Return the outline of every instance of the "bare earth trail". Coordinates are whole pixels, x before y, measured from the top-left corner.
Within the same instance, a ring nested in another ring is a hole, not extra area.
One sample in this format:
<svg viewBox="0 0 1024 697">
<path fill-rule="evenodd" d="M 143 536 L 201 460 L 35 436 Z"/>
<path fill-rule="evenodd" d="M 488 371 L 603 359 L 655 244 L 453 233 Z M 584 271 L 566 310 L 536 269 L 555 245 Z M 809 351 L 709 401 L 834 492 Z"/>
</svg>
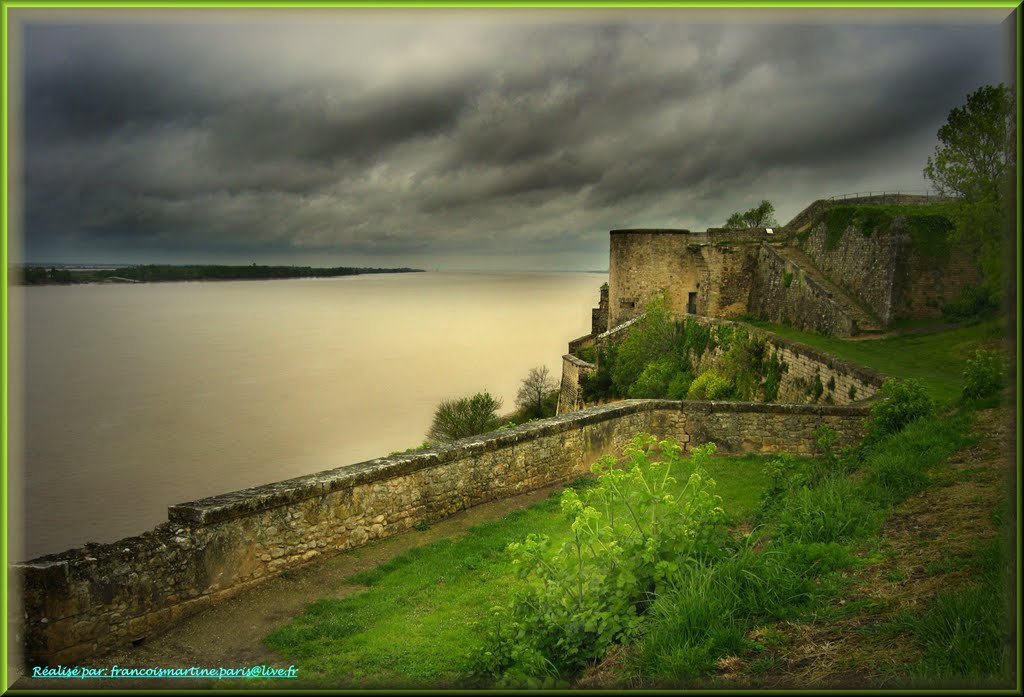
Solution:
<svg viewBox="0 0 1024 697">
<path fill-rule="evenodd" d="M 343 598 L 365 587 L 345 583 L 353 574 L 371 569 L 410 549 L 440 540 L 459 538 L 471 527 L 494 520 L 543 500 L 563 484 L 557 484 L 525 494 L 476 506 L 435 524 L 425 531 L 411 531 L 289 571 L 210 609 L 188 619 L 161 635 L 148 639 L 139 646 L 113 652 L 81 664 L 91 668 L 172 667 L 235 668 L 264 665 L 274 668 L 287 668 L 294 663 L 265 647 L 262 641 L 270 632 L 299 616 L 308 604 L 323 598 Z M 155 690 L 211 687 L 210 679 L 32 679 L 23 675 L 10 689 L 75 689 L 116 690 L 133 689 Z M 233 679 L 215 685 L 226 689 L 239 685 Z M 299 671 L 297 683 L 302 681 L 301 665 L 296 665 Z"/>
</svg>

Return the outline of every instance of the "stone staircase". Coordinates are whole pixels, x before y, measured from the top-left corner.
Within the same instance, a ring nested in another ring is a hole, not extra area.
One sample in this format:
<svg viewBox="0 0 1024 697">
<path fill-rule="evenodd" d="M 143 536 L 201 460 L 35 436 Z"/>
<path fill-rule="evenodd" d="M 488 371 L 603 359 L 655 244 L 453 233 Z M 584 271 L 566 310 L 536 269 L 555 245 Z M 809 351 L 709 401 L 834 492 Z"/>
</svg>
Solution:
<svg viewBox="0 0 1024 697">
<path fill-rule="evenodd" d="M 885 333 L 886 329 L 878 319 L 869 313 L 851 297 L 849 293 L 827 278 L 816 266 L 809 256 L 795 246 L 783 245 L 785 246 L 775 246 L 775 250 L 793 266 L 799 268 L 801 272 L 821 287 L 828 291 L 835 302 L 855 323 L 858 335 L 876 335 Z"/>
</svg>

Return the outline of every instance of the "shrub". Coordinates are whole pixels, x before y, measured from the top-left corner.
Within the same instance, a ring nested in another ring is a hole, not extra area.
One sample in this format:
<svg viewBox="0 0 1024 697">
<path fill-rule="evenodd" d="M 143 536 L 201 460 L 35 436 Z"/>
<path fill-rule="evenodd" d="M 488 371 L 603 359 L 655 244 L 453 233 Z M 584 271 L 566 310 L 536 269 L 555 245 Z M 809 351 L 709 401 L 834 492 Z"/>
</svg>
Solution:
<svg viewBox="0 0 1024 697">
<path fill-rule="evenodd" d="M 613 384 L 618 395 L 629 395 L 629 389 L 637 380 L 648 364 L 670 356 L 675 340 L 675 325 L 670 316 L 665 295 L 658 295 L 645 306 L 644 315 L 630 330 L 618 349 L 611 369 Z"/>
<path fill-rule="evenodd" d="M 679 400 L 686 399 L 690 387 L 693 381 L 693 375 L 687 371 L 678 370 L 673 376 L 668 386 L 667 399 Z"/>
<path fill-rule="evenodd" d="M 763 389 L 763 402 L 772 402 L 777 399 L 783 373 L 787 370 L 788 366 L 779 360 L 777 353 L 773 353 L 765 365 L 765 378 L 762 385 Z"/>
<path fill-rule="evenodd" d="M 993 295 L 991 291 L 982 286 L 975 285 L 969 288 L 958 298 L 945 305 L 942 309 L 943 317 L 946 321 L 959 322 L 975 322 L 995 315 L 1001 306 L 1000 298 Z"/>
<path fill-rule="evenodd" d="M 713 442 L 694 449 L 687 482 L 677 497 L 674 474 L 684 469 L 680 446 L 670 439 L 660 442 L 650 435 L 640 433 L 626 449 L 628 462 L 620 469 L 609 455 L 601 459 L 592 467 L 599 484 L 580 493 L 570 489 L 562 494 L 561 507 L 571 521 L 571 537 L 559 550 L 552 550 L 548 536 L 534 534 L 508 548 L 521 576 L 533 582 L 508 607 L 496 608 L 486 641 L 487 670 L 494 674 L 523 677 L 552 666 L 562 675 L 571 673 L 602 656 L 611 645 L 636 636 L 645 610 L 688 561 L 714 556 L 718 544 L 717 532 L 726 517 L 713 483 L 701 466 L 715 450 Z M 661 460 L 652 461 L 656 450 Z"/>
<path fill-rule="evenodd" d="M 1006 383 L 1006 367 L 1004 358 L 1001 352 L 997 351 L 977 350 L 972 358 L 967 360 L 965 370 L 963 374 L 964 381 L 963 396 L 964 400 L 985 398 L 998 393 Z"/>
<path fill-rule="evenodd" d="M 661 398 L 667 394 L 669 384 L 675 369 L 670 359 L 662 359 L 648 364 L 629 390 L 629 396 L 633 398 Z"/>
<path fill-rule="evenodd" d="M 597 370 L 592 373 L 581 376 L 580 381 L 583 401 L 595 401 L 615 396 L 614 384 L 612 374 L 612 369 L 616 361 L 617 352 L 614 346 L 609 346 L 598 351 Z"/>
<path fill-rule="evenodd" d="M 497 414 L 502 402 L 485 391 L 466 398 L 442 401 L 435 413 L 431 427 L 426 437 L 429 441 L 435 443 L 451 441 L 487 432 L 495 429 L 502 423 Z"/>
<path fill-rule="evenodd" d="M 901 380 L 897 379 L 889 379 L 884 382 L 880 391 L 881 399 L 871 407 L 865 441 L 870 443 L 888 435 L 898 432 L 914 420 L 934 413 L 935 407 L 934 403 L 926 393 L 922 384 L 916 379 Z"/>
<path fill-rule="evenodd" d="M 733 387 L 729 380 L 720 375 L 714 369 L 709 369 L 697 376 L 690 385 L 687 394 L 687 399 L 706 400 L 724 399 L 729 397 L 733 391 Z"/>
</svg>

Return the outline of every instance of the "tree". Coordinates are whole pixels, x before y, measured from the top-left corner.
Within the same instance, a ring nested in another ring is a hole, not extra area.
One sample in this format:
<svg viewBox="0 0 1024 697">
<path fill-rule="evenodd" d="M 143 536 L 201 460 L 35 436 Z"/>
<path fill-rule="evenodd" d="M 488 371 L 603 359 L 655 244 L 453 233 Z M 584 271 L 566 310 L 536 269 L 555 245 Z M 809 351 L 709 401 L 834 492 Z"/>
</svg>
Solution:
<svg viewBox="0 0 1024 697">
<path fill-rule="evenodd" d="M 527 420 L 533 418 L 542 418 L 548 415 L 545 411 L 545 404 L 547 396 L 557 387 L 554 379 L 550 377 L 549 369 L 545 366 L 530 368 L 528 375 L 522 381 L 516 399 L 516 405 L 522 419 Z"/>
<path fill-rule="evenodd" d="M 763 200 L 759 205 L 743 213 L 737 212 L 731 215 L 726 223 L 726 228 L 731 229 L 740 229 L 770 227 L 778 224 L 774 217 L 774 206 L 769 200 Z"/>
<path fill-rule="evenodd" d="M 997 86 L 986 85 L 967 96 L 966 105 L 952 109 L 937 135 L 940 143 L 935 149 L 934 158 L 929 157 L 924 172 L 940 195 L 957 196 L 954 237 L 957 242 L 979 256 L 985 279 L 986 290 L 993 301 L 1001 296 L 1005 274 L 1005 233 L 1007 224 L 1012 228 L 1012 200 L 1015 176 L 1015 109 L 1013 92 L 1001 84 Z"/>
<path fill-rule="evenodd" d="M 443 400 L 436 411 L 427 438 L 432 443 L 448 442 L 494 430 L 501 424 L 497 414 L 502 402 L 485 391 L 469 397 L 451 400 Z"/>
</svg>

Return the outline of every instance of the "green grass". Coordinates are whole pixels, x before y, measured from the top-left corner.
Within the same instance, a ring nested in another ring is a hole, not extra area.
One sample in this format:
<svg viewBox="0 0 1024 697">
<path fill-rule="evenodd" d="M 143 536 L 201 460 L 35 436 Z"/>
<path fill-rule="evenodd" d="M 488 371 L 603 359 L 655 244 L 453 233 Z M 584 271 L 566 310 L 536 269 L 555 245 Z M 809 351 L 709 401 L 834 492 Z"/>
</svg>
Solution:
<svg viewBox="0 0 1024 697">
<path fill-rule="evenodd" d="M 1008 675 L 1011 656 L 1005 638 L 1009 629 L 1006 620 L 1010 616 L 1007 598 L 1009 572 L 1001 536 L 983 543 L 973 558 L 951 560 L 951 567 L 974 566 L 976 582 L 955 591 L 942 591 L 925 609 L 904 612 L 888 629 L 910 634 L 923 650 L 922 658 L 910 666 L 909 672 L 916 685 L 952 687 L 983 687 Z"/>
<path fill-rule="evenodd" d="M 839 603 L 822 601 L 841 596 L 850 581 L 844 571 L 873 562 L 863 551 L 878 547 L 883 518 L 893 506 L 931 485 L 930 475 L 954 452 L 974 442 L 971 430 L 973 411 L 969 405 L 952 413 L 926 416 L 841 461 L 836 469 L 820 479 L 808 476 L 821 461 L 808 461 L 794 471 L 789 486 L 775 494 L 760 518 L 762 537 L 754 535 L 731 556 L 714 565 L 691 567 L 673 591 L 660 597 L 653 607 L 651 619 L 627 676 L 645 687 L 684 687 L 714 671 L 717 659 L 727 656 L 747 656 L 749 674 L 771 670 L 775 657 L 767 648 L 743 640 L 755 627 L 779 620 L 810 622 L 820 626 L 854 616 L 879 615 L 889 608 L 887 599 L 861 598 Z M 966 589 L 943 593 L 927 610 L 906 614 L 891 630 L 921 644 L 926 658 L 901 670 L 901 680 L 989 679 L 1004 676 L 1005 652 L 996 640 L 1006 614 L 1001 587 L 994 579 L 1001 578 L 998 542 L 985 545 L 975 558 L 948 559 L 928 571 L 935 574 L 959 568 L 973 568 L 984 581 Z"/>
<path fill-rule="evenodd" d="M 510 589 L 521 583 L 504 548 L 510 543 L 522 541 L 528 533 L 548 534 L 554 541 L 568 537 L 568 525 L 559 508 L 557 493 L 544 501 L 493 522 L 474 527 L 461 539 L 440 541 L 405 553 L 373 569 L 350 577 L 349 582 L 367 585 L 367 590 L 343 599 L 324 599 L 311 604 L 303 615 L 266 637 L 267 645 L 300 666 L 303 684 L 337 687 L 451 687 L 462 685 L 471 668 L 474 653 L 484 645 L 476 623 L 484 619 L 492 606 L 507 602 Z M 738 458 L 714 458 L 707 468 L 724 500 L 723 507 L 734 521 L 746 520 L 756 511 L 765 481 L 762 471 L 765 457 L 749 456 Z M 575 486 L 587 486 L 591 480 L 583 480 Z"/>
<path fill-rule="evenodd" d="M 942 401 L 950 401 L 959 397 L 963 388 L 963 373 L 966 361 L 980 345 L 997 341 L 1006 335 L 1006 320 L 999 319 L 951 330 L 917 334 L 909 334 L 883 339 L 854 341 L 828 337 L 758 320 L 750 323 L 779 335 L 820 349 L 849 361 L 870 367 L 888 375 L 904 378 L 917 378 L 923 383 L 932 398 Z"/>
</svg>

